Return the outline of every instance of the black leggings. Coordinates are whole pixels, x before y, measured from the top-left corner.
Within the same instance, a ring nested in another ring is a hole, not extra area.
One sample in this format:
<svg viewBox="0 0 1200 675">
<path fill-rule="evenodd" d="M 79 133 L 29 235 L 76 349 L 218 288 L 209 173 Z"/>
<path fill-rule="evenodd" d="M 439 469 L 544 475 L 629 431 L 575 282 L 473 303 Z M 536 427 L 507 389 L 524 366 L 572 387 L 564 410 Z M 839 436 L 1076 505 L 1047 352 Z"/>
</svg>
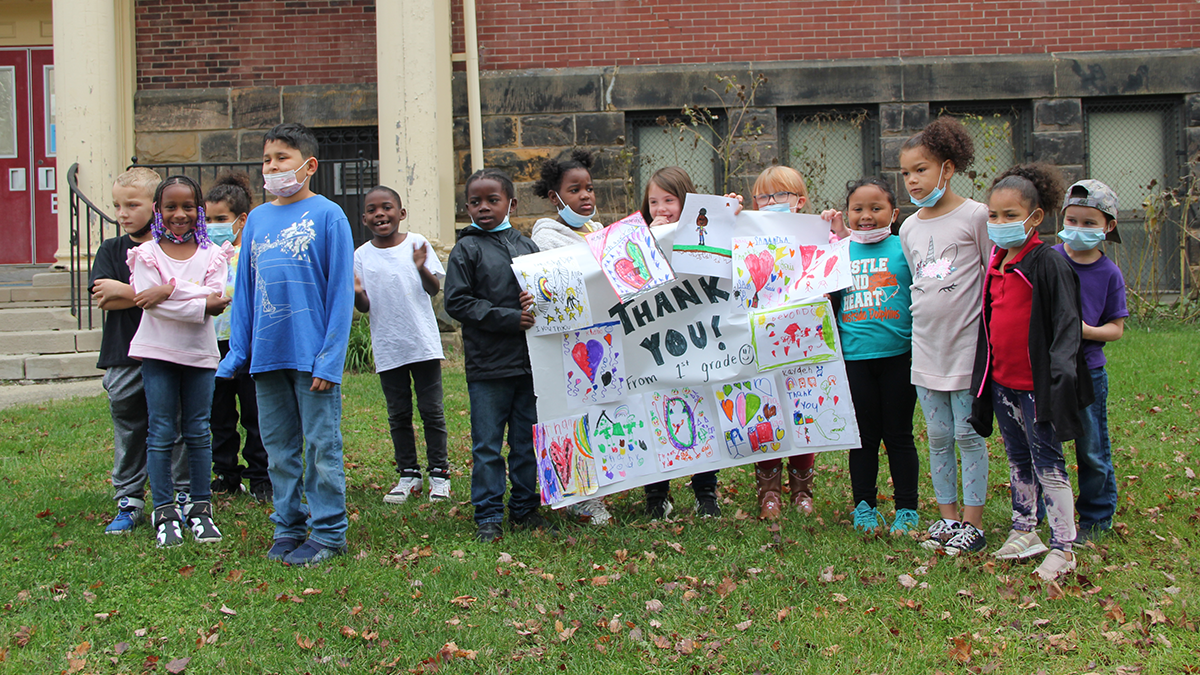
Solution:
<svg viewBox="0 0 1200 675">
<path fill-rule="evenodd" d="M 879 442 L 884 441 L 894 486 L 896 508 L 917 509 L 919 462 L 913 438 L 912 426 L 916 400 L 916 389 L 911 383 L 911 352 L 889 357 L 845 362 L 847 375 L 860 433 L 861 448 L 849 452 L 849 464 L 854 504 L 864 501 L 873 508 L 877 506 L 879 458 Z"/>
</svg>

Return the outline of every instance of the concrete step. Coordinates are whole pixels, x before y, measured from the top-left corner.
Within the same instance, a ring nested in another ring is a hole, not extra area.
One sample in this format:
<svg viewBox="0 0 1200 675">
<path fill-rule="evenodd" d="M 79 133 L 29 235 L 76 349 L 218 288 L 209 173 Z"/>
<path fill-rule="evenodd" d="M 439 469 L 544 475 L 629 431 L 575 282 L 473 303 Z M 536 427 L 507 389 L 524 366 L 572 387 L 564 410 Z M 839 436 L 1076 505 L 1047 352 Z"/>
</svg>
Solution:
<svg viewBox="0 0 1200 675">
<path fill-rule="evenodd" d="M 94 351 L 99 350 L 102 332 L 99 328 L 94 330 L 47 330 L 10 332 L 0 335 L 0 354 L 10 355 L 17 354 L 55 354 Z"/>
<path fill-rule="evenodd" d="M 104 371 L 96 368 L 99 352 L 82 352 L 78 353 L 43 355 L 29 354 L 0 356 L 0 379 L 15 380 L 49 380 L 74 378 L 101 377 Z"/>
<path fill-rule="evenodd" d="M 6 308 L 36 306 L 69 306 L 71 295 L 71 289 L 70 285 L 62 286 L 9 286 L 0 288 L 0 307 Z"/>
<path fill-rule="evenodd" d="M 56 307 L 46 308 L 0 308 L 0 333 L 9 332 L 49 330 L 75 330 L 78 325 L 76 318 L 72 316 L 68 308 Z"/>
<path fill-rule="evenodd" d="M 32 278 L 32 285 L 36 287 L 45 287 L 70 286 L 71 273 L 63 269 L 35 274 Z M 86 280 L 86 271 L 81 270 L 79 273 L 80 277 Z"/>
</svg>

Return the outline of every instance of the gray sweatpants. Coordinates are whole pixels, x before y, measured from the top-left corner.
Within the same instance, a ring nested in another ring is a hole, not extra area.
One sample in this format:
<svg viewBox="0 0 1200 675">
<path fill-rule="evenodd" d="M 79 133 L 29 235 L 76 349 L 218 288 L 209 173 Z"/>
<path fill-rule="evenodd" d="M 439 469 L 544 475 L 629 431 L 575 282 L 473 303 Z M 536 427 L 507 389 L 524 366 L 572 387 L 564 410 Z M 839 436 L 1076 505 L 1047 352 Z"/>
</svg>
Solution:
<svg viewBox="0 0 1200 675">
<path fill-rule="evenodd" d="M 141 499 L 145 498 L 147 450 L 146 446 L 148 418 L 147 407 L 140 366 L 116 366 L 106 369 L 101 383 L 108 394 L 114 434 L 114 461 L 112 477 L 116 501 L 126 496 Z M 184 443 L 179 436 L 172 452 L 172 473 L 176 491 L 189 492 L 190 488 L 189 470 Z"/>
</svg>

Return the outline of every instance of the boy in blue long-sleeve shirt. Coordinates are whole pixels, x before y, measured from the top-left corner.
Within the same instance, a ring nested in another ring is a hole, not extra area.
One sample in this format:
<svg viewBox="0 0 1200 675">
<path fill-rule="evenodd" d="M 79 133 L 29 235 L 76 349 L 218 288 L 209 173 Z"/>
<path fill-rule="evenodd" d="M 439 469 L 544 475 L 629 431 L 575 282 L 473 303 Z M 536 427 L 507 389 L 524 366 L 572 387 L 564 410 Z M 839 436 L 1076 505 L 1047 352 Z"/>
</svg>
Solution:
<svg viewBox="0 0 1200 675">
<path fill-rule="evenodd" d="M 339 206 L 310 190 L 309 179 L 317 170 L 317 140 L 303 124 L 278 124 L 264 136 L 263 172 L 266 190 L 277 197 L 252 211 L 243 231 L 243 262 L 239 266 L 232 309 L 230 347 L 216 374 L 227 379 L 248 366 L 255 378 L 261 435 L 270 460 L 269 475 L 274 488 L 274 541 L 267 558 L 293 565 L 312 565 L 345 552 L 347 523 L 341 429 L 341 381 L 353 309 L 353 242 L 348 220 Z"/>
</svg>

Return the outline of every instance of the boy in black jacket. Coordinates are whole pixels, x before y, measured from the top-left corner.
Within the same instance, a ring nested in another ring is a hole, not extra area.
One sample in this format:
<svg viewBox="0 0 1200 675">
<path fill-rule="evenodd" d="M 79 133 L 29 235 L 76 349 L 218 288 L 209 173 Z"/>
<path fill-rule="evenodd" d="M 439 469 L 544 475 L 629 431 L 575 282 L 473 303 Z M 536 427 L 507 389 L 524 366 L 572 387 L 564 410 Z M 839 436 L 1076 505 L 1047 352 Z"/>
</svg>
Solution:
<svg viewBox="0 0 1200 675">
<path fill-rule="evenodd" d="M 537 422 L 533 378 L 524 331 L 535 325 L 530 309 L 534 299 L 522 291 L 510 266 L 514 258 L 539 251 L 532 241 L 510 226 L 509 215 L 516 204 L 512 180 L 500 170 L 486 169 L 475 172 L 466 182 L 467 211 L 472 221 L 448 258 L 443 303 L 448 314 L 462 323 L 466 377 L 470 399 L 473 466 L 471 494 L 478 540 L 489 543 L 501 537 L 505 487 L 504 428 L 508 424 L 508 474 L 513 485 L 509 501 L 510 527 L 547 528 L 548 522 L 539 514 L 540 494 L 537 484 L 532 426 Z"/>
</svg>

